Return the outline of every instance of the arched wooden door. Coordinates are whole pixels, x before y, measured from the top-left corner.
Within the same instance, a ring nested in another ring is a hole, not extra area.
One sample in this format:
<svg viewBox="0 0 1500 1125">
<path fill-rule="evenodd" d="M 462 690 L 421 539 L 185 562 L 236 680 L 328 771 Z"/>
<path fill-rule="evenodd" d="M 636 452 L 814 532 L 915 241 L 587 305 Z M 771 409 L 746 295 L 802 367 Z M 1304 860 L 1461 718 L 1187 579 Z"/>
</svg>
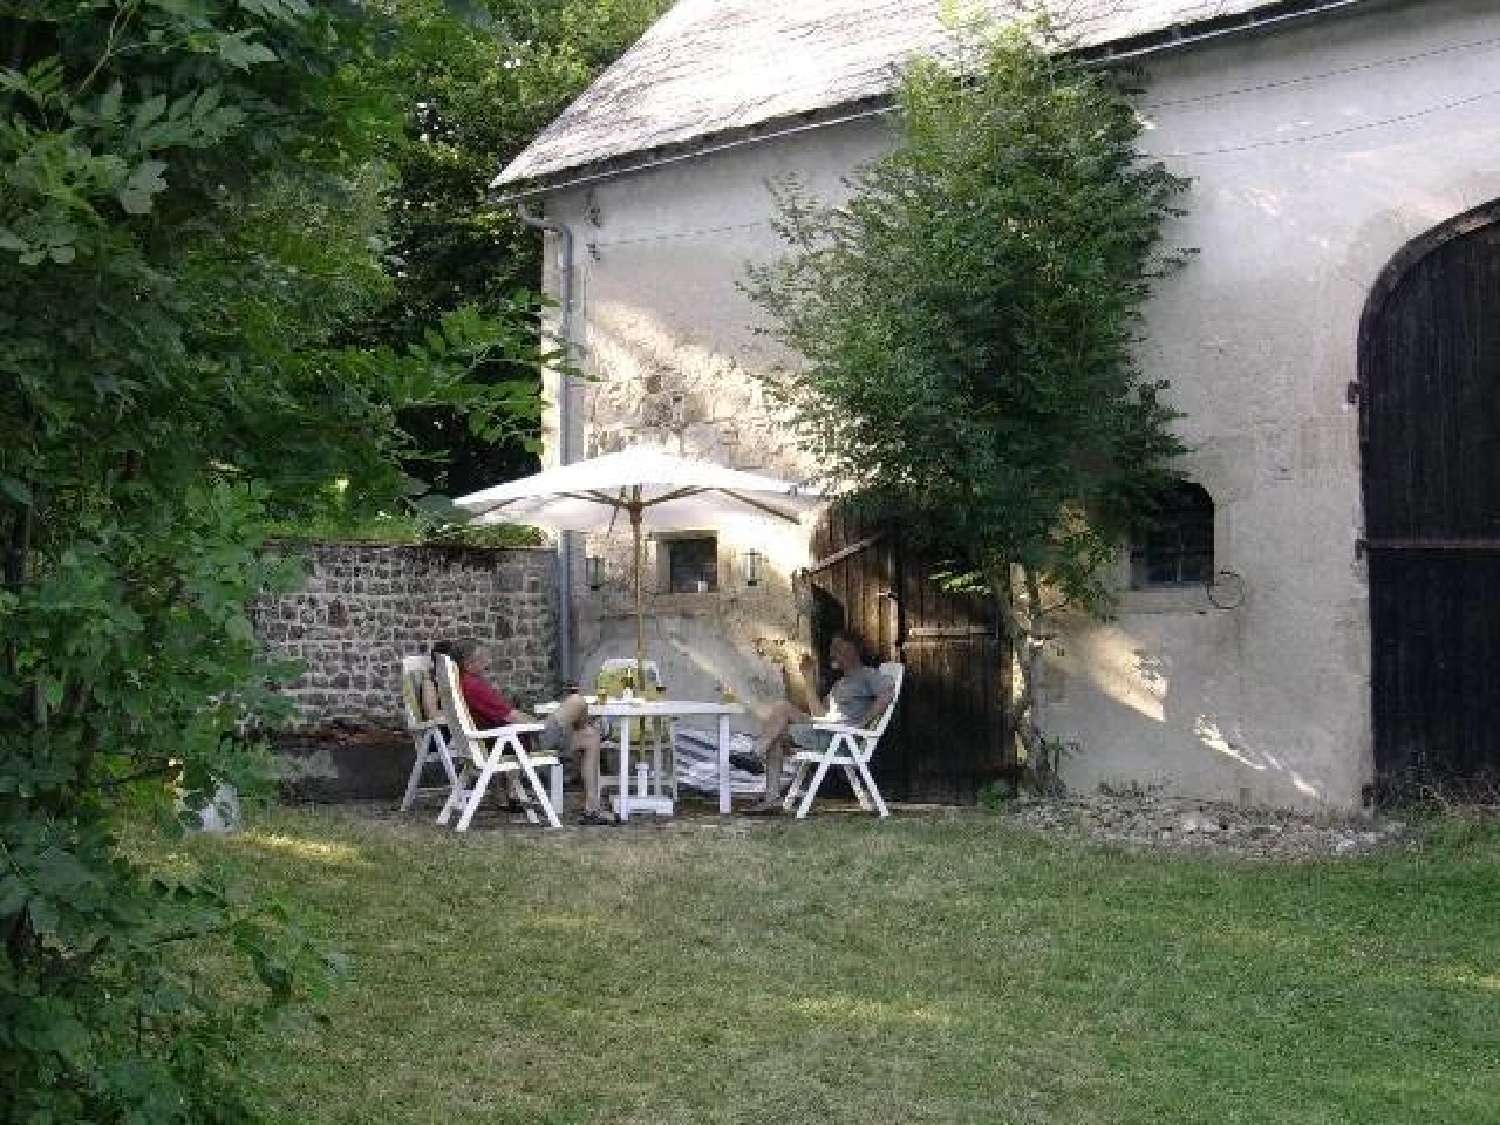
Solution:
<svg viewBox="0 0 1500 1125">
<path fill-rule="evenodd" d="M 1366 312 L 1361 353 L 1364 499 L 1371 604 L 1373 713 L 1376 766 L 1382 788 L 1388 795 L 1427 785 L 1463 786 L 1500 776 L 1500 224 L 1500 207 L 1472 213 L 1410 246 L 1387 271 Z"/>
<path fill-rule="evenodd" d="M 826 685 L 829 670 L 825 667 L 828 637 L 838 628 L 851 625 L 865 637 L 880 660 L 901 660 L 907 668 L 900 706 L 871 766 L 884 793 L 896 799 L 969 802 L 985 782 L 1012 773 L 1016 764 L 1008 708 L 1011 663 L 1009 647 L 1001 637 L 993 608 L 986 600 L 947 593 L 931 577 L 932 568 L 893 528 L 868 523 L 837 505 L 820 523 L 812 541 L 816 560 L 810 570 L 813 639 L 820 655 L 820 675 Z"/>
</svg>

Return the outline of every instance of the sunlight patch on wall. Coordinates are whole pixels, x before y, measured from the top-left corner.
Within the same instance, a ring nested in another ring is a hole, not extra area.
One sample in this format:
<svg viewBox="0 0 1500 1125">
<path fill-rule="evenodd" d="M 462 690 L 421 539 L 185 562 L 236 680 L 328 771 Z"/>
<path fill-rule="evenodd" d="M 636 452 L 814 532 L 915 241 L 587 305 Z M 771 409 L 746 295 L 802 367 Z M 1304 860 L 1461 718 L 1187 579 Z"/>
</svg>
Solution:
<svg viewBox="0 0 1500 1125">
<path fill-rule="evenodd" d="M 1299 793 L 1312 798 L 1318 798 L 1322 795 L 1319 788 L 1307 780 L 1297 771 L 1286 764 L 1276 755 L 1264 750 L 1260 755 L 1269 767 L 1285 776 L 1292 785 Z"/>
<path fill-rule="evenodd" d="M 1322 797 L 1321 790 L 1317 786 L 1308 781 L 1295 770 L 1286 770 L 1286 776 L 1296 790 L 1306 796 L 1317 799 Z"/>
<path fill-rule="evenodd" d="M 1162 663 L 1127 634 L 1117 630 L 1101 631 L 1089 638 L 1078 671 L 1087 676 L 1101 692 L 1116 702 L 1157 723 L 1165 723 L 1165 702 L 1170 686 L 1170 680 Z"/>
<path fill-rule="evenodd" d="M 1258 762 L 1249 757 L 1245 752 L 1233 745 L 1222 731 L 1218 724 L 1206 715 L 1200 715 L 1195 719 L 1193 729 L 1195 735 L 1203 745 L 1252 769 L 1259 771 L 1267 769 L 1269 763 L 1263 760 Z"/>
<path fill-rule="evenodd" d="M 1278 755 L 1269 751 L 1252 749 L 1224 730 L 1215 720 L 1205 714 L 1199 714 L 1194 721 L 1193 732 L 1201 744 L 1251 770 L 1262 773 L 1272 771 L 1284 777 L 1299 793 L 1312 798 L 1320 798 L 1321 790 L 1297 771 L 1289 767 Z"/>
</svg>

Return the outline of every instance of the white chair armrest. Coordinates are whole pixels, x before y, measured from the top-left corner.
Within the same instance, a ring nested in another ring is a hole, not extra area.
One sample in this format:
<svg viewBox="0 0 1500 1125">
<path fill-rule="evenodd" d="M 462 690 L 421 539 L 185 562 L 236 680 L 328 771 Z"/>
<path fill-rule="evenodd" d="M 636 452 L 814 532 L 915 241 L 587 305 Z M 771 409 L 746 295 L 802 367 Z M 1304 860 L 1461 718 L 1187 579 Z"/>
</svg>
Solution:
<svg viewBox="0 0 1500 1125">
<path fill-rule="evenodd" d="M 519 734 L 541 732 L 546 728 L 544 723 L 521 723 L 519 724 L 510 724 L 502 727 L 475 731 L 475 737 L 482 739 L 489 739 L 512 733 Z"/>
</svg>

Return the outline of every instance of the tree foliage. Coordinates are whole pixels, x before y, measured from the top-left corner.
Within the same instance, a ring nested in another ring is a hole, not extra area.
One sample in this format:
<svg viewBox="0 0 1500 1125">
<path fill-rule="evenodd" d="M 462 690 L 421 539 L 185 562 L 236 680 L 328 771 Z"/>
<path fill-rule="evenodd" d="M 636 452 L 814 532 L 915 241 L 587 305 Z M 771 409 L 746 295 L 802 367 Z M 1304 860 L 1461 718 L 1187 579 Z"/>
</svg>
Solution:
<svg viewBox="0 0 1500 1125">
<path fill-rule="evenodd" d="M 1016 644 L 1033 648 L 1046 637 L 1046 614 L 1065 601 L 1100 609 L 1109 599 L 1104 574 L 1127 530 L 1149 510 L 1181 447 L 1169 429 L 1173 414 L 1159 396 L 1166 384 L 1143 377 L 1134 358 L 1141 311 L 1154 278 L 1171 263 L 1160 242 L 1185 183 L 1136 155 L 1141 125 L 1117 76 L 1088 70 L 1013 28 L 978 45 L 961 81 L 933 61 L 913 65 L 900 92 L 900 138 L 891 152 L 853 177 L 849 201 L 833 208 L 810 199 L 794 182 L 779 187 L 779 230 L 789 247 L 786 258 L 751 272 L 748 291 L 772 315 L 773 332 L 805 361 L 768 377 L 770 391 L 789 408 L 804 440 L 837 479 L 857 487 L 867 503 L 892 513 L 995 595 Z M 1019 705 L 1022 732 L 1035 750 L 1040 737 L 1028 724 L 1029 687 Z"/>
<path fill-rule="evenodd" d="M 245 1118 L 229 1075 L 246 1028 L 275 1014 L 301 987 L 299 969 L 317 960 L 268 902 L 243 902 L 210 879 L 157 877 L 121 852 L 122 817 L 174 829 L 179 795 L 199 807 L 222 781 L 250 787 L 261 771 L 256 733 L 281 716 L 272 669 L 256 654 L 246 604 L 297 576 L 257 550 L 268 519 L 315 508 L 320 489 L 336 477 L 363 508 L 412 489 L 401 467 L 414 448 L 398 421 L 406 410 L 442 406 L 493 439 L 534 417 L 535 367 L 550 358 L 535 338 L 535 305 L 448 306 L 408 340 L 351 346 L 350 331 L 395 293 L 383 256 L 390 183 L 379 158 L 402 133 L 402 100 L 367 77 L 387 59 L 394 25 L 357 3 L 292 0 L 11 0 L 0 11 L 0 744 L 0 1121 L 211 1122 Z M 208 942 L 237 955 L 258 985 L 232 1002 L 191 976 L 183 950 Z M 508 379 L 475 381 L 475 367 L 499 362 Z"/>
<path fill-rule="evenodd" d="M 391 51 L 370 61 L 368 80 L 391 90 L 402 101 L 403 129 L 383 141 L 382 152 L 395 174 L 389 204 L 391 243 L 388 261 L 393 283 L 392 293 L 355 333 L 360 340 L 398 346 L 418 338 L 432 322 L 464 302 L 486 310 L 505 308 L 514 293 L 534 287 L 540 271 L 540 236 L 517 219 L 512 208 L 487 202 L 489 182 L 607 65 L 615 59 L 670 5 L 670 0 L 474 0 L 458 6 L 449 0 L 393 0 L 400 38 Z M 471 434 L 451 409 L 417 411 L 404 420 L 431 459 L 412 470 L 449 495 L 471 491 L 535 466 L 535 444 L 520 440 L 497 443 Z M 479 376 L 500 381 L 517 377 L 516 370 L 495 364 Z"/>
</svg>

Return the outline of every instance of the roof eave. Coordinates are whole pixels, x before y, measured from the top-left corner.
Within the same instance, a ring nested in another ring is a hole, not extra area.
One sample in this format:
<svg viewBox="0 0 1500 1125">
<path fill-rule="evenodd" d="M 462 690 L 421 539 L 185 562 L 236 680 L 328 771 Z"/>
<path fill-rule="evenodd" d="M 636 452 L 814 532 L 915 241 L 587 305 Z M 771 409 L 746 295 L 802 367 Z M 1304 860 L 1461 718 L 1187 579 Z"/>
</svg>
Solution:
<svg viewBox="0 0 1500 1125">
<path fill-rule="evenodd" d="M 504 170 L 489 185 L 491 202 L 502 205 L 652 167 L 700 157 L 727 149 L 781 138 L 803 132 L 885 115 L 894 110 L 894 99 L 890 94 L 852 100 L 814 111 L 777 117 L 743 127 L 701 134 L 680 142 L 643 148 L 618 156 L 563 168 L 539 176 L 508 179 Z"/>
<path fill-rule="evenodd" d="M 562 167 L 536 176 L 507 179 L 507 167 L 489 185 L 491 203 L 504 205 L 610 179 L 632 172 L 697 158 L 724 150 L 777 139 L 797 133 L 887 114 L 895 106 L 891 94 L 849 101 L 805 113 L 774 118 L 746 127 L 705 133 L 677 143 L 650 147 L 604 159 Z M 1216 16 L 1073 50 L 1068 52 L 1093 65 L 1109 66 L 1188 49 L 1226 38 L 1267 33 L 1295 21 L 1326 16 L 1349 9 L 1410 0 L 1280 0 L 1246 12 Z"/>
</svg>

